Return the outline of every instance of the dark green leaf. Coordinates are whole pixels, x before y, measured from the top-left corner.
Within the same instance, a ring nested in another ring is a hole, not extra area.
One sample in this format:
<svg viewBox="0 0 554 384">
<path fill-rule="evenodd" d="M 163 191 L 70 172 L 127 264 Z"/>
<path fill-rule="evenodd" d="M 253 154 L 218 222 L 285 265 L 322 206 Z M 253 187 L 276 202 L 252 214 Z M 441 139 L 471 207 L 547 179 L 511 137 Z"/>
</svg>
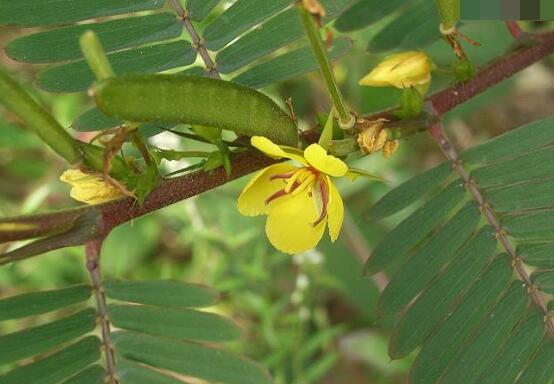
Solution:
<svg viewBox="0 0 554 384">
<path fill-rule="evenodd" d="M 538 286 L 540 290 L 546 293 L 550 294 L 554 294 L 554 271 L 540 271 L 533 273 L 531 277 L 534 284 Z"/>
<path fill-rule="evenodd" d="M 114 70 L 117 74 L 146 73 L 154 73 L 191 64 L 196 56 L 196 52 L 188 42 L 182 40 L 169 43 L 112 53 L 107 55 Z M 53 67 L 40 72 L 37 79 L 37 84 L 44 90 L 51 92 L 77 92 L 85 90 L 94 83 L 95 77 L 84 60 L 74 62 Z"/>
<path fill-rule="evenodd" d="M 313 55 L 311 48 L 306 46 L 286 53 L 249 69 L 234 78 L 233 81 L 238 83 L 256 88 L 260 88 L 270 84 L 286 80 L 305 73 L 315 70 L 319 68 L 318 64 Z M 352 40 L 345 38 L 334 39 L 332 48 L 329 52 L 329 58 L 334 61 L 345 55 L 349 51 L 352 46 Z"/>
<path fill-rule="evenodd" d="M 186 8 L 189 13 L 191 18 L 196 21 L 201 21 L 206 18 L 211 11 L 219 4 L 221 0 L 187 0 Z"/>
<path fill-rule="evenodd" d="M 113 337 L 118 353 L 131 360 L 148 364 L 159 368 L 171 370 L 179 373 L 207 380 L 229 384 L 256 384 L 271 383 L 270 379 L 266 372 L 248 360 L 238 357 L 228 352 L 203 346 L 195 343 L 180 342 L 127 332 L 116 332 Z"/>
<path fill-rule="evenodd" d="M 164 6 L 165 0 L 96 0 L 92 1 L 88 0 L 19 0 L 15 1 L 5 0 L 0 1 L 0 24 L 16 25 L 21 26 L 37 26 L 53 24 L 59 24 L 106 16 L 149 10 L 157 9 Z"/>
<path fill-rule="evenodd" d="M 46 313 L 88 300 L 92 292 L 89 286 L 81 285 L 58 290 L 35 292 L 10 297 L 0 300 L 0 320 L 16 319 L 34 315 Z"/>
<path fill-rule="evenodd" d="M 532 316 L 522 323 L 515 329 L 498 354 L 482 372 L 480 377 L 475 383 L 484 384 L 513 383 L 518 375 L 537 349 L 545 332 L 543 318 L 543 314 L 537 314 Z"/>
<path fill-rule="evenodd" d="M 405 314 L 396 328 L 389 345 L 389 352 L 392 357 L 397 358 L 405 356 L 422 343 L 441 320 L 446 317 L 459 297 L 475 280 L 479 273 L 490 261 L 496 249 L 497 244 L 493 229 L 486 226 L 462 248 L 453 260 L 432 282 L 423 292 Z"/>
<path fill-rule="evenodd" d="M 147 43 L 178 37 L 182 31 L 182 26 L 173 13 L 160 13 L 156 14 L 137 17 L 112 20 L 103 23 L 85 24 L 56 29 L 24 36 L 11 41 L 6 48 L 6 54 L 16 60 L 33 63 L 45 63 L 79 59 L 83 57 L 79 43 L 79 38 L 81 34 L 88 30 L 94 31 L 100 40 L 105 51 L 110 52 Z"/>
<path fill-rule="evenodd" d="M 413 365 L 410 374 L 412 384 L 435 383 L 443 372 L 452 361 L 474 330 L 488 314 L 499 297 L 512 280 L 512 269 L 505 255 L 501 255 L 474 284 L 470 290 L 459 300 L 459 304 L 425 343 Z"/>
<path fill-rule="evenodd" d="M 532 360 L 515 383 L 516 384 L 547 384 L 551 383 L 554 376 L 554 363 L 552 357 L 554 354 L 554 341 L 547 339 L 535 354 Z"/>
<path fill-rule="evenodd" d="M 94 365 L 90 367 L 79 373 L 68 380 L 63 382 L 62 384 L 105 384 L 105 372 L 104 368 L 99 365 Z"/>
<path fill-rule="evenodd" d="M 525 312 L 529 304 L 530 297 L 526 291 L 526 287 L 520 282 L 514 282 L 511 288 L 502 299 L 488 315 L 486 321 L 481 324 L 478 331 L 460 355 L 454 360 L 452 365 L 447 370 L 440 381 L 446 384 L 473 383 L 478 376 L 481 370 L 492 360 L 504 341 L 509 337 L 511 331 L 521 319 Z"/>
<path fill-rule="evenodd" d="M 215 342 L 232 340 L 241 336 L 238 328 L 233 322 L 214 314 L 192 310 L 130 305 L 109 305 L 108 312 L 111 320 L 116 327 L 148 334 L 186 340 L 191 340 Z"/>
<path fill-rule="evenodd" d="M 522 238 L 526 240 L 547 240 L 554 239 L 554 211 L 548 211 L 536 213 L 511 216 L 506 216 L 502 222 L 503 224 L 503 228 L 512 236 L 518 238 Z"/>
<path fill-rule="evenodd" d="M 361 0 L 345 11 L 336 21 L 334 26 L 341 32 L 346 32 L 358 30 L 370 25 L 382 19 L 394 11 L 409 3 L 412 0 L 389 0 L 385 1 L 379 0 Z"/>
<path fill-rule="evenodd" d="M 440 19 L 433 0 L 421 0 L 413 3 L 410 6 L 403 10 L 401 14 L 378 33 L 369 43 L 367 50 L 372 53 L 377 53 L 397 49 L 419 49 L 439 39 L 440 35 L 438 27 L 440 23 Z"/>
<path fill-rule="evenodd" d="M 445 263 L 452 259 L 474 231 L 480 219 L 480 214 L 473 202 L 463 209 L 446 224 L 408 260 L 392 278 L 381 295 L 379 303 L 379 309 L 384 315 L 396 313 L 404 307 L 424 288 L 443 267 Z"/>
<path fill-rule="evenodd" d="M 66 342 L 92 331 L 96 325 L 96 312 L 92 309 L 88 309 L 65 318 L 55 321 L 51 323 L 27 329 L 0 337 L 0 364 L 14 362 L 24 358 L 34 356 L 46 351 Z"/>
<path fill-rule="evenodd" d="M 298 132 L 295 122 L 271 99 L 258 91 L 230 82 L 212 78 L 175 75 L 144 75 L 140 76 L 125 76 L 108 79 L 96 85 L 93 91 L 96 103 L 100 110 L 110 116 L 136 122 L 159 121 L 170 123 L 180 123 L 195 124 L 233 131 L 238 134 L 250 136 L 259 135 L 264 136 L 276 143 L 296 146 L 298 139 Z"/>
<path fill-rule="evenodd" d="M 216 60 L 220 72 L 225 73 L 229 73 L 239 69 L 251 63 L 257 59 L 275 51 L 280 48 L 301 38 L 304 34 L 296 8 L 292 7 L 282 12 L 248 33 L 218 53 Z M 337 17 L 339 13 L 347 7 L 352 0 L 321 0 L 322 5 L 325 7 L 327 15 L 324 20 L 327 22 Z"/>
<path fill-rule="evenodd" d="M 373 219 L 379 219 L 387 217 L 405 208 L 439 186 L 452 174 L 452 167 L 450 163 L 443 163 L 431 169 L 406 181 L 393 189 L 386 194 L 370 208 L 368 215 Z"/>
<path fill-rule="evenodd" d="M 393 265 L 399 261 L 405 259 L 409 250 L 415 246 L 449 215 L 454 208 L 466 197 L 466 190 L 458 179 L 456 180 L 435 196 L 422 207 L 417 210 L 390 232 L 386 236 L 377 246 L 372 254 L 366 263 L 365 268 L 365 273 L 374 273 L 384 268 L 389 265 Z"/>
<path fill-rule="evenodd" d="M 184 382 L 168 376 L 123 358 L 119 357 L 117 360 L 117 373 L 120 380 L 120 384 L 183 384 Z"/>
<path fill-rule="evenodd" d="M 549 147 L 503 162 L 496 163 L 485 167 L 474 170 L 471 175 L 478 185 L 483 188 L 512 184 L 517 182 L 531 180 L 547 178 L 552 176 L 552 168 L 545 165 L 554 163 L 554 148 Z"/>
<path fill-rule="evenodd" d="M 554 117 L 550 117 L 543 120 L 536 121 L 510 131 L 491 140 L 484 144 L 472 148 L 463 152 L 461 156 L 462 160 L 472 164 L 487 163 L 508 159 L 520 156 L 524 154 L 553 144 L 554 142 Z"/>
<path fill-rule="evenodd" d="M 487 191 L 486 197 L 495 212 L 503 212 L 531 210 L 533 209 L 554 207 L 554 180 L 547 180 L 543 181 L 536 181 L 529 183 L 512 185 L 512 186 L 498 188 Z"/>
<path fill-rule="evenodd" d="M 517 254 L 524 259 L 525 263 L 533 266 L 540 267 L 546 269 L 554 269 L 554 242 L 548 242 L 544 243 L 521 244 L 517 246 Z"/>
<path fill-rule="evenodd" d="M 99 339 L 91 336 L 84 339 L 44 359 L 15 369 L 0 377 L 0 383 L 5 384 L 57 384 L 61 381 L 71 377 L 92 364 L 98 361 L 100 357 L 100 353 L 101 343 Z"/>
<path fill-rule="evenodd" d="M 195 307 L 204 307 L 212 305 L 218 301 L 219 297 L 218 293 L 210 288 L 202 286 L 189 284 L 170 280 L 154 280 L 150 281 L 118 281 L 106 282 L 104 286 L 108 297 L 112 299 L 149 305 L 178 308 Z"/>
<path fill-rule="evenodd" d="M 239 0 L 234 3 L 206 27 L 204 31 L 203 36 L 207 48 L 213 51 L 216 51 L 222 48 L 247 30 L 283 9 L 291 4 L 291 0 L 273 0 L 268 2 L 267 0 Z"/>
</svg>

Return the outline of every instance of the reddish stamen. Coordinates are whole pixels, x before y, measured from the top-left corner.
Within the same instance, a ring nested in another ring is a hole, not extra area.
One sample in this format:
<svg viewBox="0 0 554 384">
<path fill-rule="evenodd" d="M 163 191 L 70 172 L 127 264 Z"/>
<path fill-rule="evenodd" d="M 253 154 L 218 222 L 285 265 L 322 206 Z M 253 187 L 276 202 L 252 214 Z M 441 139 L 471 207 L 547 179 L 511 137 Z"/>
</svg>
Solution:
<svg viewBox="0 0 554 384">
<path fill-rule="evenodd" d="M 329 201 L 329 189 L 327 183 L 324 181 L 320 180 L 319 183 L 323 207 L 322 206 L 322 211 L 320 216 L 313 224 L 314 228 L 316 226 L 324 220 L 327 215 L 327 208 Z"/>
<path fill-rule="evenodd" d="M 288 179 L 293 176 L 296 171 L 293 172 L 284 174 L 279 174 L 271 175 L 270 178 L 271 181 L 278 179 Z"/>
</svg>

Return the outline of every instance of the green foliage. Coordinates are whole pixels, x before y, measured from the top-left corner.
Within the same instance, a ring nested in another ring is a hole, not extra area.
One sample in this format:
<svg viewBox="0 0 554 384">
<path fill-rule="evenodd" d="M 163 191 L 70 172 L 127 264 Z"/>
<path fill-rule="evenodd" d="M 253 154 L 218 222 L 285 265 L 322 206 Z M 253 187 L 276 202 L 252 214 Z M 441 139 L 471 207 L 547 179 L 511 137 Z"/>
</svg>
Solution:
<svg viewBox="0 0 554 384">
<path fill-rule="evenodd" d="M 111 303 L 107 307 L 107 316 L 119 330 L 112 334 L 116 355 L 123 363 L 117 369 L 121 384 L 140 382 L 157 382 L 180 383 L 183 382 L 159 373 L 155 367 L 222 383 L 270 383 L 267 373 L 250 361 L 215 347 L 214 344 L 235 339 L 239 336 L 238 329 L 231 321 L 214 314 L 190 309 L 215 304 L 218 298 L 217 293 L 209 288 L 172 281 L 116 281 L 105 283 L 106 296 Z M 0 376 L 1 383 L 32 382 L 47 384 L 82 382 L 99 383 L 104 382 L 104 369 L 97 365 L 100 359 L 100 340 L 93 336 L 85 336 L 95 330 L 99 314 L 95 309 L 87 308 L 61 319 L 0 337 L 0 364 L 11 363 L 31 357 L 39 357 L 36 361 L 22 365 Z M 0 307 L 12 314 L 9 318 L 33 315 L 58 310 L 70 310 L 72 305 L 85 302 L 90 294 L 91 288 L 86 289 L 87 295 L 83 294 L 83 286 L 55 291 L 36 292 L 0 300 Z M 32 302 L 41 303 L 23 314 L 19 306 Z M 57 350 L 71 342 L 75 344 L 45 357 L 45 353 Z"/>
<path fill-rule="evenodd" d="M 366 264 L 366 270 L 373 272 L 384 267 L 395 273 L 380 299 L 379 307 L 384 314 L 396 315 L 397 321 L 388 350 L 392 357 L 402 357 L 421 346 L 420 351 L 411 370 L 411 382 L 417 384 L 441 382 L 448 383 L 478 383 L 549 382 L 549 373 L 538 373 L 538 365 L 544 361 L 550 343 L 539 307 L 533 300 L 519 270 L 512 271 L 513 257 L 520 257 L 528 264 L 537 267 L 530 278 L 538 292 L 552 294 L 553 273 L 541 267 L 550 268 L 553 233 L 550 162 L 544 161 L 550 153 L 554 139 L 552 135 L 553 119 L 549 118 L 516 129 L 462 153 L 463 164 L 491 210 L 487 217 L 479 218 L 474 200 L 459 209 L 459 203 L 470 198 L 469 193 L 455 191 L 463 183 L 458 180 L 445 186 L 447 179 L 436 177 L 442 165 L 418 176 L 386 194 L 376 207 L 390 207 L 390 214 L 398 210 L 390 197 L 416 190 L 419 197 L 429 189 L 417 184 L 420 180 L 430 180 L 430 189 L 441 183 L 444 188 L 392 230 L 377 247 Z M 421 222 L 413 218 L 426 213 L 432 205 L 435 220 L 429 220 L 429 212 Z M 491 214 L 497 218 L 491 224 L 501 226 L 503 233 L 485 223 Z"/>
</svg>

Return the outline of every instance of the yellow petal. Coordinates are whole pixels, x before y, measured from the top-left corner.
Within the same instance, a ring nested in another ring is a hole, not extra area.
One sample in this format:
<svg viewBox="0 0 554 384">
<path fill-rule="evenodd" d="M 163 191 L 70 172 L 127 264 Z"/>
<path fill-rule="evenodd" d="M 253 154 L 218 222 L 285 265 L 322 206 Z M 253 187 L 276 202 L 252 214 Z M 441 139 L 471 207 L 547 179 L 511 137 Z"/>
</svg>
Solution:
<svg viewBox="0 0 554 384">
<path fill-rule="evenodd" d="M 425 53 L 417 51 L 408 51 L 387 56 L 382 62 L 367 75 L 359 81 L 360 85 L 379 87 L 384 87 L 391 86 L 399 88 L 404 88 L 425 85 L 431 82 L 431 72 L 433 65 L 431 61 Z"/>
<path fill-rule="evenodd" d="M 89 204 L 98 204 L 113 200 L 123 196 L 122 192 L 113 186 L 103 180 L 100 176 L 92 174 L 85 173 L 78 169 L 71 169 L 64 171 L 60 177 L 60 180 L 69 184 L 73 187 L 70 192 L 70 196 L 74 199 Z"/>
<path fill-rule="evenodd" d="M 252 136 L 251 139 L 251 144 L 256 148 L 270 157 L 277 159 L 286 158 L 294 160 L 306 165 L 306 161 L 304 160 L 302 151 L 298 149 L 291 147 L 285 146 L 281 146 L 274 143 L 265 137 L 261 136 Z"/>
<path fill-rule="evenodd" d="M 265 200 L 279 190 L 284 188 L 285 184 L 283 180 L 270 180 L 270 176 L 278 174 L 284 174 L 296 171 L 298 168 L 289 164 L 281 163 L 275 165 L 269 166 L 258 173 L 251 179 L 243 190 L 238 199 L 238 209 L 240 213 L 246 216 L 255 216 L 268 213 L 271 205 L 266 205 Z"/>
<path fill-rule="evenodd" d="M 303 252 L 315 247 L 323 235 L 327 220 L 323 220 L 315 226 L 312 224 L 319 218 L 320 213 L 314 200 L 310 195 L 310 187 L 303 192 L 295 196 L 288 196 L 279 201 L 271 211 L 268 216 L 266 224 L 266 233 L 271 244 L 280 251 L 291 254 Z"/>
<path fill-rule="evenodd" d="M 307 162 L 313 167 L 321 172 L 331 176 L 338 177 L 343 176 L 347 173 L 348 169 L 347 165 L 339 159 L 329 154 L 318 144 L 312 144 L 306 148 L 304 152 L 304 156 Z"/>
<path fill-rule="evenodd" d="M 330 194 L 329 199 L 329 203 L 327 209 L 328 218 L 329 234 L 332 243 L 337 239 L 341 229 L 344 217 L 344 208 L 342 199 L 338 191 L 332 181 L 328 178 L 327 178 Z"/>
</svg>

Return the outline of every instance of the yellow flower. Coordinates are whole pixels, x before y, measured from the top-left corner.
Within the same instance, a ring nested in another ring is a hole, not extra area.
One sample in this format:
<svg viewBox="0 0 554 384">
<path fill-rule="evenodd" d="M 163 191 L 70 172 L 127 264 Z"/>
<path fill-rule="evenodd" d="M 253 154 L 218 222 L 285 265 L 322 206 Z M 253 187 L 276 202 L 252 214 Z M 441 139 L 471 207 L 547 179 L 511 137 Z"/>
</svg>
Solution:
<svg viewBox="0 0 554 384">
<path fill-rule="evenodd" d="M 238 200 L 238 208 L 240 213 L 247 216 L 268 215 L 266 226 L 266 233 L 271 244 L 279 250 L 291 254 L 302 252 L 314 248 L 322 237 L 327 225 L 330 238 L 333 243 L 338 237 L 342 225 L 344 212 L 343 202 L 331 178 L 347 176 L 353 179 L 361 175 L 369 176 L 362 171 L 349 168 L 343 161 L 327 153 L 325 149 L 317 144 L 312 144 L 303 151 L 295 148 L 276 145 L 265 137 L 255 136 L 251 138 L 252 145 L 269 156 L 276 159 L 285 158 L 297 161 L 302 166 L 297 166 L 286 163 L 281 163 L 267 167 L 254 176 L 243 190 Z"/>
<path fill-rule="evenodd" d="M 99 204 L 124 196 L 120 190 L 103 180 L 100 176 L 92 174 L 87 174 L 78 169 L 71 169 L 64 171 L 60 177 L 60 180 L 73 186 L 69 195 L 74 199 L 89 204 Z"/>
<path fill-rule="evenodd" d="M 408 51 L 387 56 L 383 61 L 368 74 L 359 81 L 359 85 L 378 87 L 389 87 L 404 88 L 415 87 L 419 90 L 421 94 L 425 93 L 431 81 L 431 75 L 434 65 L 430 59 L 425 53 L 417 51 Z"/>
</svg>

